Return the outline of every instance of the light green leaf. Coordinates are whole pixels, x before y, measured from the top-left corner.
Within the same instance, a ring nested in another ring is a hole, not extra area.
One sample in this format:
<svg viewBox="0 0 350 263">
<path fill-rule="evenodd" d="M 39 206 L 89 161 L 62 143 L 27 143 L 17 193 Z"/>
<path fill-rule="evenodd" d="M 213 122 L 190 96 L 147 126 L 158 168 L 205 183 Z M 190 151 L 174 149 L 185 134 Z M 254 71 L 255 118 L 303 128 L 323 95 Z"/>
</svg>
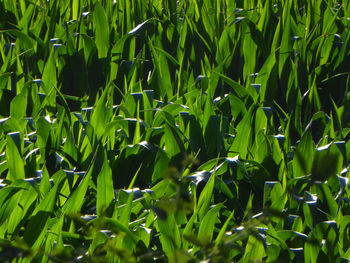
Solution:
<svg viewBox="0 0 350 263">
<path fill-rule="evenodd" d="M 95 9 L 93 15 L 94 28 L 95 38 L 95 42 L 98 50 L 98 54 L 99 58 L 106 58 L 109 50 L 109 26 L 106 14 L 104 9 L 99 1 L 97 1 L 95 5 Z"/>
<path fill-rule="evenodd" d="M 211 208 L 204 217 L 201 221 L 198 233 L 198 237 L 201 238 L 205 237 L 209 239 L 210 240 L 212 239 L 214 232 L 214 228 L 216 221 L 217 223 L 217 218 L 219 211 L 225 206 L 221 203 L 219 203 Z"/>
<path fill-rule="evenodd" d="M 97 215 L 100 216 L 104 215 L 106 211 L 110 206 L 113 200 L 114 196 L 114 189 L 113 184 L 112 171 L 109 165 L 106 152 L 105 154 L 104 152 L 104 160 L 102 168 L 98 176 L 97 177 Z"/>
<path fill-rule="evenodd" d="M 15 145 L 17 140 L 19 144 L 20 142 L 20 134 L 18 133 L 11 133 L 6 136 L 7 141 L 6 144 L 6 157 L 9 169 L 9 173 L 7 178 L 12 181 L 14 181 L 18 179 L 24 179 L 25 177 L 24 163 L 23 158 L 21 155 L 21 149 L 20 145 Z"/>
</svg>

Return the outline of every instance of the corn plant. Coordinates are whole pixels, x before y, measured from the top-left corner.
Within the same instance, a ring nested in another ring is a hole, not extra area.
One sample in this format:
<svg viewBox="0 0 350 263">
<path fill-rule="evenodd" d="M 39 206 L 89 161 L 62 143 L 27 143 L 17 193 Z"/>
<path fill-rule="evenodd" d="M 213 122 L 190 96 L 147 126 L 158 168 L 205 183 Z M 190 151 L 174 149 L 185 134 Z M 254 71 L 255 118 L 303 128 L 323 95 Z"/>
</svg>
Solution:
<svg viewBox="0 0 350 263">
<path fill-rule="evenodd" d="M 0 262 L 306 262 L 345 262 L 350 260 L 350 195 L 349 178 L 350 144 L 348 140 L 350 129 L 349 61 L 350 41 L 349 27 L 350 1 L 230 0 L 167 0 L 117 0 L 31 1 L 0 1 Z"/>
</svg>

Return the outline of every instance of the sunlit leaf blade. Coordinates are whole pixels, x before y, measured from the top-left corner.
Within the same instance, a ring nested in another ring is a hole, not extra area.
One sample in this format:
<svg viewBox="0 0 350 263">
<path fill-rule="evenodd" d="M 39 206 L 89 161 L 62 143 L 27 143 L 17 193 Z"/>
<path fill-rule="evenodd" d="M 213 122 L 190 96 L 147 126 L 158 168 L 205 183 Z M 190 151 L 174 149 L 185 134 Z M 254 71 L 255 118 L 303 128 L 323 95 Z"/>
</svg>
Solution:
<svg viewBox="0 0 350 263">
<path fill-rule="evenodd" d="M 175 215 L 169 215 L 166 220 L 161 220 L 163 219 L 158 218 L 156 223 L 157 225 L 158 230 L 161 234 L 160 239 L 161 244 L 162 242 L 162 248 L 163 248 L 166 255 L 170 256 L 176 249 L 180 247 L 181 242 L 180 235 L 174 216 Z"/>
<path fill-rule="evenodd" d="M 207 238 L 210 240 L 212 239 L 214 232 L 214 228 L 217 218 L 217 216 L 221 208 L 223 208 L 223 204 L 217 204 L 206 213 L 208 214 L 206 214 L 201 222 L 199 229 L 198 236 L 200 238 Z"/>
<path fill-rule="evenodd" d="M 106 57 L 109 50 L 109 26 L 106 14 L 104 9 L 99 1 L 97 1 L 95 5 L 95 7 L 93 15 L 94 27 L 95 37 L 95 41 L 98 51 L 99 58 L 104 58 Z"/>
<path fill-rule="evenodd" d="M 96 207 L 98 216 L 102 216 L 107 210 L 110 206 L 114 197 L 114 189 L 113 184 L 112 171 L 108 163 L 108 159 L 105 153 L 105 156 L 102 168 L 98 176 L 97 177 L 97 196 Z"/>
<path fill-rule="evenodd" d="M 12 133 L 7 135 L 6 138 L 6 156 L 9 169 L 8 179 L 12 181 L 14 181 L 17 179 L 24 179 L 25 177 L 24 165 L 23 158 L 21 154 L 21 146 L 18 144 L 21 144 L 20 139 L 20 135 L 17 131 L 16 133 Z"/>
</svg>

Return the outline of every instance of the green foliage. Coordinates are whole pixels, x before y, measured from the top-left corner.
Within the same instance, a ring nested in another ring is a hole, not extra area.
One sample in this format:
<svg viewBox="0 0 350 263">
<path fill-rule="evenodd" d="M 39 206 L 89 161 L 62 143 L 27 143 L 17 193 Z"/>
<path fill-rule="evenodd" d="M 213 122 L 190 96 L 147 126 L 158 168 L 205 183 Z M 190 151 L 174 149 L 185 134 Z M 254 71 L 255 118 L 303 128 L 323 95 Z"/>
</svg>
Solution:
<svg viewBox="0 0 350 263">
<path fill-rule="evenodd" d="M 0 1 L 0 161 L 0 262 L 7 262 L 205 262 L 342 262 L 350 259 L 349 175 L 350 151 L 349 134 L 350 130 L 349 59 L 350 39 L 349 28 L 350 4 L 346 1 L 199 0 L 73 1 L 21 1 Z"/>
</svg>

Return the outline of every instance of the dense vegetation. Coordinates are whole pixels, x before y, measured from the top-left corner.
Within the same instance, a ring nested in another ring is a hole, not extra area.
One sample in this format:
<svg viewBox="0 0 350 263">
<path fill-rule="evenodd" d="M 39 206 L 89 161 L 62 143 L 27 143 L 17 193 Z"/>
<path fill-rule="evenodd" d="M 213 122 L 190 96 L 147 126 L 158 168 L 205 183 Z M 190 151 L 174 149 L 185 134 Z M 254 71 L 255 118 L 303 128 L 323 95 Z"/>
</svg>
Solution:
<svg viewBox="0 0 350 263">
<path fill-rule="evenodd" d="M 262 262 L 347 262 L 350 258 L 350 189 L 348 184 L 350 113 L 349 75 L 350 69 L 350 1 L 282 0 L 179 0 L 110 0 L 20 1 L 0 1 L 0 258 L 0 262 L 167 262 Z"/>
</svg>

